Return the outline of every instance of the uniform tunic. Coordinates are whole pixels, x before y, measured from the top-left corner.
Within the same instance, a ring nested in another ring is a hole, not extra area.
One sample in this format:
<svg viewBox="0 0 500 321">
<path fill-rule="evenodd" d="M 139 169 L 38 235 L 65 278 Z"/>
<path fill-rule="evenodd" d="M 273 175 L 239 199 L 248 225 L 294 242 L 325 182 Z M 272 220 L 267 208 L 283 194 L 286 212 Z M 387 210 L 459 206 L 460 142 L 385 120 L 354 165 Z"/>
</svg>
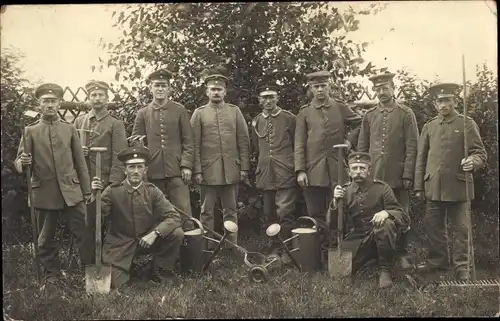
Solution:
<svg viewBox="0 0 500 321">
<path fill-rule="evenodd" d="M 151 183 L 143 182 L 139 188 L 135 189 L 125 180 L 121 183 L 109 185 L 102 193 L 102 213 L 104 217 L 109 219 L 109 228 L 104 241 L 103 248 L 103 262 L 108 263 L 125 271 L 129 271 L 141 238 L 156 229 L 161 233 L 162 237 L 166 237 L 173 233 L 176 229 L 181 227 L 181 222 L 180 217 L 171 204 L 157 187 Z"/>
<path fill-rule="evenodd" d="M 296 187 L 294 167 L 294 147 L 295 125 L 296 116 L 290 112 L 282 109 L 280 109 L 274 114 L 265 115 L 262 113 L 255 117 L 252 122 L 252 140 L 254 149 L 258 154 L 258 163 L 256 171 L 256 187 L 260 189 L 269 190 L 276 190 L 282 188 Z"/>
<path fill-rule="evenodd" d="M 86 114 L 80 116 L 75 120 L 74 124 L 77 129 L 82 129 L 96 131 L 99 135 L 92 132 L 82 131 L 79 132 L 82 145 L 89 148 L 94 147 L 107 147 L 107 152 L 101 152 L 101 178 L 105 186 L 109 183 L 118 183 L 125 179 L 123 164 L 117 158 L 117 154 L 128 146 L 125 128 L 123 122 L 109 114 L 108 110 L 103 110 L 98 116 L 93 109 Z M 91 178 L 96 176 L 96 153 L 89 151 L 87 164 Z"/>
<path fill-rule="evenodd" d="M 302 107 L 299 112 L 296 122 L 295 141 L 295 172 L 305 171 L 308 177 L 310 186 L 328 187 L 337 183 L 337 171 L 338 151 L 332 147 L 336 144 L 344 144 L 346 136 L 346 125 L 350 125 L 357 128 L 352 130 L 347 139 L 351 142 L 352 146 L 356 146 L 359 133 L 359 126 L 363 118 L 347 106 L 331 98 L 323 104 L 313 99 L 311 103 Z M 347 170 L 345 170 L 344 177 L 347 178 Z M 344 169 L 348 168 L 345 164 Z"/>
<path fill-rule="evenodd" d="M 57 117 L 53 119 L 41 119 L 32 125 L 26 127 L 27 152 L 32 154 L 32 175 L 31 179 L 33 191 L 34 206 L 38 209 L 53 210 L 59 210 L 76 205 L 84 200 L 84 195 L 90 195 L 90 180 L 79 136 L 74 125 Z M 22 170 L 20 156 L 24 151 L 23 144 L 21 139 L 15 163 L 18 172 Z"/>
<path fill-rule="evenodd" d="M 425 191 L 426 199 L 434 201 L 466 201 L 465 188 L 465 174 L 460 164 L 464 156 L 464 116 L 455 111 L 446 120 L 440 115 L 427 122 L 423 127 L 419 142 L 415 174 L 415 191 Z M 467 122 L 469 153 L 473 158 L 475 172 L 484 166 L 487 158 L 486 151 L 480 136 L 478 126 L 470 117 Z M 474 198 L 473 182 L 471 179 L 469 183 L 470 198 Z"/>
<path fill-rule="evenodd" d="M 248 128 L 243 115 L 238 107 L 232 104 L 224 103 L 220 105 L 209 104 L 196 108 L 191 118 L 191 123 L 194 134 L 194 174 L 203 173 L 204 184 L 209 185 L 221 185 L 234 184 L 240 182 L 240 171 L 247 171 L 250 169 L 249 158 L 249 150 L 250 146 Z"/>
<path fill-rule="evenodd" d="M 379 104 L 378 108 L 374 108 L 367 112 L 363 119 L 357 147 L 357 151 L 369 153 L 372 159 L 372 173 L 374 178 L 381 180 L 385 182 L 394 189 L 403 188 L 403 179 L 414 180 L 414 171 L 417 153 L 418 129 L 415 116 L 412 110 L 408 107 L 396 102 L 392 108 L 384 108 Z"/>
<path fill-rule="evenodd" d="M 139 110 L 135 119 L 132 135 L 146 135 L 146 140 L 145 142 L 151 153 L 151 158 L 148 164 L 148 178 L 152 180 L 181 176 L 181 166 L 192 170 L 193 164 L 193 133 L 189 121 L 189 117 L 187 109 L 179 103 L 171 101 L 166 101 L 163 105 L 159 105 L 153 102 L 150 105 Z"/>
</svg>

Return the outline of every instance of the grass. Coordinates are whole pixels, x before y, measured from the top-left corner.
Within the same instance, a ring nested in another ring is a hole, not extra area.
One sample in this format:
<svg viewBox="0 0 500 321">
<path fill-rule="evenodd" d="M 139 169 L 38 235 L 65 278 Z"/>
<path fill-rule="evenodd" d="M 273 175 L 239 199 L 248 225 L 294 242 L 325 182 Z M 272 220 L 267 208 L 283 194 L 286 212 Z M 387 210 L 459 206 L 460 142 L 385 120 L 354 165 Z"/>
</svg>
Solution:
<svg viewBox="0 0 500 321">
<path fill-rule="evenodd" d="M 268 283 L 252 284 L 246 277 L 246 267 L 222 256 L 217 267 L 203 276 L 182 276 L 180 284 L 169 288 L 143 281 L 133 283 L 127 291 L 105 295 L 92 296 L 85 294 L 82 271 L 66 271 L 62 286 L 52 291 L 42 290 L 36 285 L 29 247 L 17 245 L 3 249 L 3 262 L 4 292 L 3 305 L 4 319 L 27 320 L 147 319 L 188 318 L 301 318 L 397 316 L 401 317 L 450 316 L 494 316 L 499 310 L 499 288 L 434 288 L 427 290 L 418 290 L 405 281 L 405 277 L 397 276 L 392 289 L 382 291 L 377 288 L 377 278 L 371 269 L 362 274 L 355 286 L 349 287 L 341 281 L 331 279 L 326 272 L 308 276 L 300 273 L 293 268 L 276 267 L 270 270 L 271 277 Z M 249 250 L 259 250 L 260 246 L 255 239 L 245 238 L 240 242 Z M 479 277 L 494 277 L 495 271 L 479 270 Z"/>
</svg>

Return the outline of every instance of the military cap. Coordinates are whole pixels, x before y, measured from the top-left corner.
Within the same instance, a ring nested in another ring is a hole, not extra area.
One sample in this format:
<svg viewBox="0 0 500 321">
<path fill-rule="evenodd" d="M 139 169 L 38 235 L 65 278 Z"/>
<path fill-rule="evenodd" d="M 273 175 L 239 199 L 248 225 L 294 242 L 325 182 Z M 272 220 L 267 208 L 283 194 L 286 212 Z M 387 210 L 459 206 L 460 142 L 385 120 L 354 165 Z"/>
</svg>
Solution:
<svg viewBox="0 0 500 321">
<path fill-rule="evenodd" d="M 430 87 L 429 89 L 429 93 L 437 98 L 453 97 L 457 94 L 458 90 L 461 87 L 457 84 L 453 83 L 439 83 L 441 84 L 436 84 Z"/>
<path fill-rule="evenodd" d="M 162 68 L 162 69 L 157 70 L 148 75 L 147 79 L 148 81 L 159 80 L 167 80 L 171 79 L 174 75 L 174 73 L 166 69 Z"/>
<path fill-rule="evenodd" d="M 331 74 L 329 71 L 323 70 L 324 71 L 319 71 L 306 74 L 306 78 L 307 78 L 309 84 L 328 83 Z"/>
<path fill-rule="evenodd" d="M 369 77 L 369 80 L 376 86 L 382 85 L 390 82 L 395 76 L 395 74 L 394 73 L 386 72 L 384 73 L 380 73 L 373 76 Z"/>
<path fill-rule="evenodd" d="M 101 89 L 106 90 L 106 91 L 110 89 L 109 85 L 106 82 L 102 81 L 90 80 L 85 86 L 85 88 L 88 94 L 93 90 L 96 90 Z"/>
<path fill-rule="evenodd" d="M 348 164 L 350 165 L 353 163 L 364 163 L 370 165 L 371 163 L 371 158 L 369 154 L 364 152 L 352 152 L 348 157 Z"/>
<path fill-rule="evenodd" d="M 122 161 L 125 165 L 126 164 L 147 163 L 150 157 L 150 154 L 149 149 L 143 146 L 132 146 L 124 149 L 119 152 L 117 156 L 118 160 Z"/>
<path fill-rule="evenodd" d="M 42 84 L 35 89 L 35 96 L 38 100 L 39 99 L 44 96 L 49 96 L 56 97 L 62 99 L 64 91 L 62 87 L 56 84 L 50 83 L 44 83 L 46 84 Z"/>
<path fill-rule="evenodd" d="M 257 91 L 259 95 L 259 96 L 272 95 L 277 95 L 279 90 L 279 86 L 274 82 L 263 82 L 257 87 Z"/>
<path fill-rule="evenodd" d="M 206 77 L 205 76 L 204 82 L 206 86 L 220 86 L 225 87 L 227 86 L 228 78 L 225 76 L 221 74 L 219 74 L 213 73 L 215 74 L 211 74 Z"/>
</svg>

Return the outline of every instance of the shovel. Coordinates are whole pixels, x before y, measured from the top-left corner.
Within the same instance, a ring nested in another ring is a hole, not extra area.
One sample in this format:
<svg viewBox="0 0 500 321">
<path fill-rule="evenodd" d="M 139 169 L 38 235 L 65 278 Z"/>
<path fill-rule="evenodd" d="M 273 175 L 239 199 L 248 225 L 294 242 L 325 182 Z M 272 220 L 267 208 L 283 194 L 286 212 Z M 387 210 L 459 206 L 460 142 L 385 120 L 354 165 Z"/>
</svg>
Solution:
<svg viewBox="0 0 500 321">
<path fill-rule="evenodd" d="M 331 229 L 328 225 L 329 235 L 329 240 L 330 244 L 328 252 L 328 270 L 330 275 L 337 279 L 350 276 L 352 271 L 352 252 L 348 250 L 343 250 L 344 225 L 343 217 L 344 219 L 343 199 L 339 199 L 337 203 L 338 210 L 337 223 L 337 227 L 338 231 L 337 236 L 338 246 L 336 250 L 331 247 Z M 332 147 L 339 150 L 338 161 L 338 184 L 341 185 L 343 181 L 344 163 L 344 149 L 348 147 L 346 144 L 337 144 Z"/>
<path fill-rule="evenodd" d="M 86 291 L 88 293 L 109 293 L 111 286 L 111 267 L 102 264 L 102 258 L 101 219 L 101 192 L 99 189 L 96 194 L 96 226 L 95 265 L 87 266 L 85 269 Z M 89 151 L 92 152 L 96 152 L 96 175 L 100 180 L 101 176 L 101 152 L 107 151 L 107 148 L 103 147 L 91 147 Z"/>
</svg>

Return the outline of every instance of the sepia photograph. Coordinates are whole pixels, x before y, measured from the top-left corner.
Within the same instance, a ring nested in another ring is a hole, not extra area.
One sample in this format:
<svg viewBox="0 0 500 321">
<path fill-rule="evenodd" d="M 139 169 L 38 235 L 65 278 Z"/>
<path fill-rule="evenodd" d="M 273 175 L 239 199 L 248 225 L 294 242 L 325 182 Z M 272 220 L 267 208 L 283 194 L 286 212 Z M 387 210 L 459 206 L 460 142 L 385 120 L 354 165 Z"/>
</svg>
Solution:
<svg viewBox="0 0 500 321">
<path fill-rule="evenodd" d="M 0 6 L 2 247 L 3 319 L 12 321 L 77 320 L 355 318 L 386 317 L 500 317 L 497 2 L 489 0 L 420 1 L 175 2 L 169 3 L 33 4 Z"/>
</svg>

